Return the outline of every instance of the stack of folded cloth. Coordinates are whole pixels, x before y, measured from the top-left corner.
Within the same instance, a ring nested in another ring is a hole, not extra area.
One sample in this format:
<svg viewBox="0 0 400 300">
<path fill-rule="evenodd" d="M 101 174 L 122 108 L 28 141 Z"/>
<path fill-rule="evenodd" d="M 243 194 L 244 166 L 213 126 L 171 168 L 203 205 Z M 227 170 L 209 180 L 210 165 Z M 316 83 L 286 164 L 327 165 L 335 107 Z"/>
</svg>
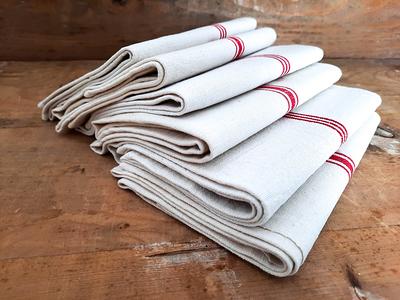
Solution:
<svg viewBox="0 0 400 300">
<path fill-rule="evenodd" d="M 203 234 L 239 256 L 271 274 L 282 277 L 295 274 L 303 263 L 362 157 L 379 122 L 379 117 L 375 112 L 381 101 L 378 95 L 365 90 L 335 85 L 341 76 L 340 68 L 319 62 L 323 56 L 323 51 L 315 46 L 297 45 L 272 46 L 277 36 L 272 28 L 256 29 L 256 21 L 251 18 L 241 18 L 124 47 L 101 66 L 55 91 L 40 103 L 43 120 L 58 119 L 57 132 L 75 129 L 87 135 L 96 135 L 91 147 L 98 154 L 112 153 L 119 165 L 112 170 L 121 188 L 132 190 L 144 200 Z"/>
</svg>

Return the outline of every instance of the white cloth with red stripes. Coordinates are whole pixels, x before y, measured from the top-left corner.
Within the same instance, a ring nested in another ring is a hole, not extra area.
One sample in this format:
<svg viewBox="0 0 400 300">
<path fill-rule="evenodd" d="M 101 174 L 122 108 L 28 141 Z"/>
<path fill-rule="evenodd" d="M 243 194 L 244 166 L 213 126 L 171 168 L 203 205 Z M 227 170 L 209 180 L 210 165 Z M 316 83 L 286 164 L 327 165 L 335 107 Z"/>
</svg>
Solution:
<svg viewBox="0 0 400 300">
<path fill-rule="evenodd" d="M 217 217 L 199 203 L 193 200 L 188 194 L 198 191 L 200 197 L 208 198 L 211 194 L 199 184 L 192 181 L 186 176 L 188 172 L 177 172 L 165 166 L 138 152 L 130 152 L 123 156 L 120 165 L 113 169 L 113 175 L 119 178 L 118 185 L 123 188 L 132 190 L 149 203 L 203 234 L 244 259 L 273 275 L 283 277 L 295 274 L 304 262 L 328 218 L 346 186 L 352 173 L 360 161 L 379 122 L 379 116 L 374 112 L 355 133 L 324 163 L 314 172 L 310 175 L 306 182 L 285 202 L 265 224 L 255 227 L 248 227 L 236 224 Z M 254 174 L 264 180 L 264 184 L 270 184 L 261 174 Z M 289 118 L 283 122 L 291 122 Z"/>
<path fill-rule="evenodd" d="M 116 148 L 125 145 L 124 150 L 129 152 L 129 144 L 137 144 L 146 146 L 156 152 L 161 152 L 181 160 L 200 163 L 209 161 L 240 143 L 278 119 L 287 113 L 329 87 L 339 80 L 341 73 L 340 68 L 327 64 L 317 63 L 262 86 L 256 89 L 211 107 L 178 117 L 165 116 L 143 113 L 129 113 L 129 110 L 121 110 L 118 104 L 109 106 L 93 119 L 96 139 L 90 146 L 97 154 L 103 154 L 110 150 L 118 160 L 118 157 L 115 152 Z"/>
<path fill-rule="evenodd" d="M 210 161 L 200 164 L 183 161 L 162 152 L 156 152 L 148 146 L 135 144 L 123 145 L 116 150 L 120 153 L 129 152 L 124 157 L 128 160 L 133 150 L 151 158 L 148 162 L 147 168 L 156 174 L 161 174 L 162 170 L 152 165 L 152 162 L 157 162 L 187 178 L 193 185 L 182 187 L 188 198 L 201 205 L 208 211 L 213 212 L 216 217 L 247 226 L 256 226 L 264 224 L 276 211 L 322 164 L 350 136 L 367 120 L 380 104 L 381 100 L 377 94 L 364 90 L 339 86 L 332 86 L 275 122 L 243 142 Z M 162 179 L 173 182 L 174 178 L 166 177 Z"/>
<path fill-rule="evenodd" d="M 103 64 L 94 70 L 82 76 L 59 88 L 39 103 L 39 107 L 42 108 L 42 116 L 43 120 L 52 120 L 56 117 L 53 113 L 53 109 L 57 108 L 59 111 L 65 106 L 64 102 L 79 95 L 82 95 L 85 88 L 92 85 L 100 85 L 104 82 L 117 76 L 122 73 L 134 64 L 143 60 L 160 54 L 187 48 L 216 40 L 225 38 L 231 35 L 256 29 L 257 22 L 254 18 L 244 17 L 217 24 L 202 27 L 176 34 L 166 36 L 130 45 L 122 48 Z"/>
<path fill-rule="evenodd" d="M 214 41 L 196 46 L 162 54 L 143 60 L 127 68 L 119 74 L 111 77 L 99 83 L 95 83 L 85 87 L 82 91 L 56 107 L 52 110 L 52 114 L 61 120 L 60 124 L 66 124 L 65 120 L 70 120 L 71 117 L 89 110 L 94 107 L 97 109 L 105 104 L 129 97 L 135 95 L 161 89 L 163 87 L 194 76 L 225 64 L 240 57 L 250 54 L 265 48 L 273 44 L 276 38 L 276 32 L 271 28 L 261 28 L 232 36 L 228 38 Z"/>
<path fill-rule="evenodd" d="M 88 102 L 81 105 L 64 116 L 56 126 L 56 131 L 61 131 L 67 128 L 75 128 L 84 133 L 90 135 L 94 133 L 91 121 L 90 115 L 104 107 L 116 103 L 122 111 L 151 113 L 155 114 L 177 116 L 208 107 L 246 92 L 280 77 L 296 71 L 321 60 L 324 52 L 318 47 L 303 45 L 284 45 L 270 47 L 240 59 L 204 73 L 168 86 L 157 91 L 132 96 L 110 97 L 95 97 Z"/>
<path fill-rule="evenodd" d="M 128 68 L 123 72 L 99 84 L 95 84 L 90 86 L 85 89 L 83 94 L 85 98 L 90 98 L 102 93 L 109 93 L 113 92 L 114 97 L 139 94 L 159 89 L 162 87 L 188 78 L 225 64 L 231 61 L 250 54 L 265 48 L 273 44 L 276 39 L 276 32 L 271 28 L 260 28 L 223 39 L 179 50 L 161 54 L 141 61 Z"/>
</svg>

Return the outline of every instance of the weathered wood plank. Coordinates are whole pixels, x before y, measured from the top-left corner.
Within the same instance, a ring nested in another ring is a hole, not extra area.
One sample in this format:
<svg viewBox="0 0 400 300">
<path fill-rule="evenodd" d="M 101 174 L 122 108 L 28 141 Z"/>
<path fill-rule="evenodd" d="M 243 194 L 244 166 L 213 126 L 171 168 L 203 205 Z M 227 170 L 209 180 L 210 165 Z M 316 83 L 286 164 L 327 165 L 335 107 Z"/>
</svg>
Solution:
<svg viewBox="0 0 400 300">
<path fill-rule="evenodd" d="M 120 250 L 62 255 L 32 257 L 25 259 L 0 259 L 0 285 L 4 299 L 24 299 L 28 294 L 30 299 L 106 299 L 138 297 L 148 299 L 156 298 L 171 299 L 240 298 L 261 299 L 357 299 L 356 293 L 371 293 L 376 296 L 394 300 L 400 292 L 399 280 L 400 264 L 398 257 L 400 245 L 392 242 L 400 239 L 399 229 L 378 227 L 376 228 L 347 230 L 343 231 L 325 231 L 320 238 L 301 272 L 293 277 L 281 279 L 268 276 L 261 271 L 239 259 L 225 250 L 200 240 L 189 241 L 183 244 L 166 242 Z"/>
<path fill-rule="evenodd" d="M 54 124 L 40 121 L 36 103 L 59 85 L 91 69 L 99 63 L 95 61 L 0 63 L 1 108 L 0 115 L 0 226 L 0 298 L 9 299 L 35 299 L 102 298 L 163 297 L 172 298 L 251 297 L 284 299 L 292 297 L 311 299 L 319 298 L 338 299 L 356 297 L 355 293 L 369 293 L 392 300 L 400 291 L 400 246 L 398 242 L 400 231 L 400 205 L 398 201 L 400 176 L 399 152 L 389 146 L 399 144 L 400 112 L 399 60 L 335 60 L 328 61 L 340 66 L 345 74 L 341 84 L 360 86 L 380 93 L 384 101 L 380 109 L 383 121 L 394 137 L 375 137 L 376 143 L 369 150 L 300 272 L 292 278 L 280 279 L 271 277 L 226 251 L 209 240 L 145 203 L 133 194 L 119 189 L 109 171 L 115 164 L 109 156 L 101 157 L 92 153 L 88 146 L 90 138 L 74 133 L 59 135 L 53 131 Z"/>
<path fill-rule="evenodd" d="M 400 58 L 400 2 L 395 0 L 368 0 L 346 1 L 342 0 L 306 1 L 262 1 L 250 0 L 238 1 L 232 0 L 212 1 L 172 0 L 136 1 L 120 0 L 74 1 L 63 0 L 51 1 L 18 1 L 7 0 L 0 3 L 0 60 L 105 59 L 122 46 L 136 42 L 197 27 L 240 16 L 252 16 L 258 19 L 260 26 L 272 26 L 278 30 L 280 43 L 311 43 L 322 47 L 328 57 L 375 58 Z"/>
</svg>

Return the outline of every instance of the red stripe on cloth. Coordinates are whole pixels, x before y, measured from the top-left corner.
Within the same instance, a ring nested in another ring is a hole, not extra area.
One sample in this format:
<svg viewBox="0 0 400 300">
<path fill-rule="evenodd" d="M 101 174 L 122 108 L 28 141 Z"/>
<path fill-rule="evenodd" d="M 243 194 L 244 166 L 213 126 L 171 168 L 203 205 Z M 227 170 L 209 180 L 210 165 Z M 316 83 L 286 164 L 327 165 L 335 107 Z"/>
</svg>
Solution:
<svg viewBox="0 0 400 300">
<path fill-rule="evenodd" d="M 211 25 L 214 26 L 219 31 L 220 39 L 222 39 L 224 34 L 223 33 L 222 29 L 219 25 L 221 24 L 213 24 L 215 25 Z"/>
<path fill-rule="evenodd" d="M 283 117 L 304 121 L 324 125 L 333 129 L 339 134 L 339 135 L 343 144 L 346 140 L 347 136 L 343 133 L 342 126 L 344 129 L 344 126 L 335 120 L 321 117 L 312 115 L 308 115 L 290 112 Z M 341 126 L 337 125 L 340 124 Z"/>
<path fill-rule="evenodd" d="M 260 58 L 258 57 L 271 58 L 277 60 L 282 66 L 282 72 L 280 76 L 283 76 L 289 73 L 290 71 L 291 66 L 289 60 L 286 58 L 280 55 L 272 54 L 261 54 L 259 55 L 253 55 L 246 57 L 249 58 Z"/>
<path fill-rule="evenodd" d="M 263 85 L 258 88 L 277 92 L 279 92 L 278 91 L 284 96 L 288 103 L 288 112 L 295 108 L 298 104 L 298 96 L 296 92 L 292 89 L 287 87 L 275 85 Z"/>
<path fill-rule="evenodd" d="M 225 28 L 222 24 L 218 24 L 222 30 L 223 32 L 223 38 L 226 38 L 227 36 L 227 31 L 226 26 Z"/>
<path fill-rule="evenodd" d="M 287 70 L 285 74 L 285 75 L 289 73 L 291 68 L 290 62 L 289 61 L 286 57 L 279 55 L 278 55 L 281 59 L 285 61 L 285 63 L 287 66 Z"/>
<path fill-rule="evenodd" d="M 238 37 L 235 38 L 240 42 L 241 48 L 241 49 L 240 53 L 238 57 L 241 57 L 243 54 L 245 50 L 245 45 L 242 39 Z"/>
<path fill-rule="evenodd" d="M 332 128 L 336 131 L 337 131 L 341 138 L 342 142 L 342 143 L 346 141 L 347 137 L 344 132 L 343 130 L 344 126 L 338 122 L 332 119 L 325 118 L 311 115 L 300 114 L 298 113 L 289 112 L 285 117 L 288 117 L 305 121 L 314 122 L 322 124 Z"/>
<path fill-rule="evenodd" d="M 274 54 L 271 54 L 270 56 L 281 61 L 282 61 L 285 66 L 285 68 L 282 76 L 283 76 L 289 73 L 290 69 L 290 64 L 287 59 L 282 56 Z"/>
<path fill-rule="evenodd" d="M 332 124 L 326 123 L 322 121 L 315 120 L 302 118 L 293 116 L 286 115 L 283 117 L 287 118 L 304 121 L 312 123 L 324 125 L 331 128 L 332 129 L 336 131 L 339 135 L 341 139 L 342 144 L 343 142 L 343 138 L 340 131 L 334 126 Z"/>
<path fill-rule="evenodd" d="M 306 114 L 299 113 L 295 113 L 296 115 L 301 116 L 308 118 L 316 118 L 321 119 L 326 121 L 335 123 L 338 127 L 342 133 L 343 137 L 344 137 L 344 141 L 347 140 L 348 136 L 348 132 L 345 126 L 339 122 L 335 120 L 329 118 L 317 116 Z"/>
<path fill-rule="evenodd" d="M 343 157 L 343 158 L 348 160 L 352 165 L 353 169 L 355 169 L 355 164 L 351 157 L 350 157 L 345 154 L 340 152 L 336 152 L 335 155 Z"/>
<path fill-rule="evenodd" d="M 243 42 L 240 38 L 232 36 L 227 39 L 229 40 L 235 45 L 236 49 L 235 55 L 234 55 L 233 59 L 235 59 L 239 58 L 243 54 L 245 47 L 244 43 Z"/>
<path fill-rule="evenodd" d="M 353 173 L 354 169 L 352 162 L 350 161 L 346 158 L 340 156 L 335 153 L 329 158 L 331 159 L 341 163 L 347 167 L 349 169 L 350 173 Z"/>
<path fill-rule="evenodd" d="M 284 64 L 285 67 L 282 76 L 283 76 L 289 73 L 290 69 L 290 63 L 288 59 L 283 56 L 275 54 L 266 54 L 265 57 L 269 57 L 274 58 L 280 61 Z"/>
<path fill-rule="evenodd" d="M 227 32 L 226 28 L 222 25 L 218 23 L 218 24 L 213 25 L 218 28 L 220 32 L 220 39 L 226 38 L 227 36 Z"/>
<path fill-rule="evenodd" d="M 340 163 L 336 161 L 330 159 L 329 158 L 326 162 L 336 165 L 340 167 L 344 170 L 345 170 L 349 178 L 350 179 L 352 175 L 352 173 L 345 167 Z"/>
<path fill-rule="evenodd" d="M 256 89 L 263 90 L 274 92 L 278 94 L 283 96 L 285 99 L 287 103 L 288 107 L 288 111 L 290 110 L 289 108 L 291 107 L 291 103 L 289 98 L 287 94 L 279 90 L 269 88 L 267 87 L 261 86 Z"/>
<path fill-rule="evenodd" d="M 282 74 L 281 72 L 280 76 L 285 76 L 283 75 L 287 74 L 287 66 L 284 60 L 283 60 L 278 56 L 270 54 L 264 54 L 266 55 L 261 55 L 261 57 L 270 58 L 274 59 L 281 63 L 282 67 Z"/>
<path fill-rule="evenodd" d="M 328 162 L 336 165 L 340 167 L 345 170 L 349 177 L 350 178 L 354 172 L 355 168 L 355 165 L 353 159 L 352 159 L 348 156 L 340 152 L 336 152 L 326 161 Z"/>
<path fill-rule="evenodd" d="M 239 51 L 239 48 L 237 44 L 236 40 L 232 39 L 232 37 L 229 37 L 228 40 L 232 42 L 234 44 L 235 48 L 235 53 L 232 59 L 236 59 L 237 56 Z"/>
</svg>

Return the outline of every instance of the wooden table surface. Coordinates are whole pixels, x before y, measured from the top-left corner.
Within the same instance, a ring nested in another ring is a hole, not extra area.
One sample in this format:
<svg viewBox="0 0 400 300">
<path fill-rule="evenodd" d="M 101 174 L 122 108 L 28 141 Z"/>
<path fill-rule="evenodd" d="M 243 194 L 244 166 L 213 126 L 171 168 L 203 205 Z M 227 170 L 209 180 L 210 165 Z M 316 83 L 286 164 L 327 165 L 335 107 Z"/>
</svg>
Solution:
<svg viewBox="0 0 400 300">
<path fill-rule="evenodd" d="M 399 299 L 400 287 L 400 60 L 363 60 L 337 59 L 329 61 L 340 66 L 344 74 L 341 83 L 370 89 L 382 95 L 383 103 L 379 110 L 383 121 L 362 162 L 302 268 L 294 277 L 276 279 L 244 261 L 182 224 L 145 203 L 132 193 L 118 188 L 109 171 L 115 164 L 110 156 L 98 156 L 88 148 L 91 138 L 73 132 L 62 135 L 54 133 L 54 123 L 42 122 L 36 103 L 58 86 L 99 65 L 98 61 L 51 62 L 0 62 L 0 198 L 0 299 L 76 299 L 147 298 L 203 299 L 207 298 L 346 299 Z"/>
</svg>

